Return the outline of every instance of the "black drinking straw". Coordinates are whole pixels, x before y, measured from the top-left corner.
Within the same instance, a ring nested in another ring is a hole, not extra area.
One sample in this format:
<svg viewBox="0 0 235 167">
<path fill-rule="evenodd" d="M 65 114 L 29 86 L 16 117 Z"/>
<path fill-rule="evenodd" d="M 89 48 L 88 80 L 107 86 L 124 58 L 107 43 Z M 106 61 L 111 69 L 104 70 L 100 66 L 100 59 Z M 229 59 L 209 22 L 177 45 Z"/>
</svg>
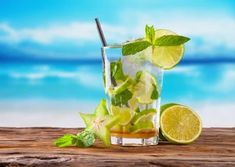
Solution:
<svg viewBox="0 0 235 167">
<path fill-rule="evenodd" d="M 99 35 L 100 38 L 103 46 L 107 46 L 107 45 L 103 32 L 98 18 L 95 18 L 95 20 L 97 28 Z"/>
<path fill-rule="evenodd" d="M 95 20 L 98 32 L 100 39 L 102 43 L 102 45 L 103 47 L 107 46 L 107 44 L 102 30 L 101 25 L 98 18 L 95 18 Z M 102 55 L 102 59 L 104 66 L 105 64 L 105 60 L 104 53 L 105 55 L 104 51 L 105 53 L 104 49 L 105 48 L 101 48 Z"/>
<path fill-rule="evenodd" d="M 99 36 L 102 43 L 103 47 L 107 46 L 107 44 L 102 30 L 101 25 L 98 18 L 95 18 L 95 20 Z M 102 54 L 102 58 L 104 69 L 105 67 L 105 53 L 104 48 L 101 48 Z M 117 85 L 115 80 L 111 77 L 111 81 L 115 87 Z"/>
</svg>

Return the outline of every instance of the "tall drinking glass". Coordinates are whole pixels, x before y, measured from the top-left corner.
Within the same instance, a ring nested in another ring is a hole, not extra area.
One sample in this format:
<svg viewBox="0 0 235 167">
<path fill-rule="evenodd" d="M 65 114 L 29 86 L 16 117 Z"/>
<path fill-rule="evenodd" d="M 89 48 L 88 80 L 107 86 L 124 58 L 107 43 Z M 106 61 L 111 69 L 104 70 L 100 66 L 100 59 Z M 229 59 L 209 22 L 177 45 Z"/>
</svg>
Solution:
<svg viewBox="0 0 235 167">
<path fill-rule="evenodd" d="M 160 99 L 163 77 L 163 70 L 153 65 L 150 61 L 146 60 L 146 53 L 141 52 L 134 55 L 122 56 L 121 46 L 115 45 L 117 46 L 107 46 L 102 48 L 103 68 L 103 75 L 105 91 L 107 98 L 107 107 L 111 115 L 119 115 L 119 121 L 111 129 L 111 140 L 112 144 L 123 145 L 123 146 L 130 145 L 135 146 L 154 145 L 158 144 L 159 136 L 160 107 Z"/>
</svg>

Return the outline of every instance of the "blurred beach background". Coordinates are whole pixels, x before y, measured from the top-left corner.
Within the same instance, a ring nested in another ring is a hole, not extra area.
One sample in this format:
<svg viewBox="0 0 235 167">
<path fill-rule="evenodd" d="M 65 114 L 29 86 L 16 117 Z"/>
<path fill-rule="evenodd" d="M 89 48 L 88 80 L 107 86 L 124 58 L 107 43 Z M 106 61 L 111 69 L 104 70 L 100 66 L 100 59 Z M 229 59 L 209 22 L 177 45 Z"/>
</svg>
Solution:
<svg viewBox="0 0 235 167">
<path fill-rule="evenodd" d="M 93 18 L 99 17 L 102 23 L 104 33 L 109 44 L 122 42 L 128 39 L 133 39 L 144 35 L 144 28 L 146 24 L 153 25 L 158 28 L 166 28 L 191 38 L 190 42 L 186 46 L 185 56 L 180 64 L 172 70 L 165 72 L 162 96 L 162 104 L 170 102 L 180 103 L 189 106 L 201 116 L 204 127 L 235 127 L 235 9 L 235 1 L 231 0 L 194 0 L 190 1 L 184 0 L 131 0 L 127 1 L 123 0 L 116 1 L 112 0 L 89 0 L 85 1 L 69 0 L 42 0 L 38 1 L 24 0 L 9 0 L 0 2 L 0 126 L 14 126 L 18 127 L 39 126 L 80 127 L 84 125 L 79 116 L 78 112 L 93 112 L 100 99 L 105 97 L 102 80 L 102 69 L 100 49 L 101 45 Z"/>
</svg>

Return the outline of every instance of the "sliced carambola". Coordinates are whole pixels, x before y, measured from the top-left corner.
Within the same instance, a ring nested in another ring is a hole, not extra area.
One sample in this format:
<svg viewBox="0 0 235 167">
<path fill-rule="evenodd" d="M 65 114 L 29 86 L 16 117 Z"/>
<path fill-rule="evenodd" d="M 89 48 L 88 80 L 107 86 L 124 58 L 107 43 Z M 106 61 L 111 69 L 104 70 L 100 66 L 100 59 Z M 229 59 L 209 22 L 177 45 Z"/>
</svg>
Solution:
<svg viewBox="0 0 235 167">
<path fill-rule="evenodd" d="M 116 124 L 117 124 L 119 118 L 116 116 L 109 115 L 108 111 L 106 107 L 106 101 L 102 99 L 94 114 L 88 114 L 80 113 L 80 115 L 84 121 L 86 125 L 86 129 L 94 133 L 97 138 L 101 139 L 106 146 L 110 146 L 110 129 Z"/>
</svg>

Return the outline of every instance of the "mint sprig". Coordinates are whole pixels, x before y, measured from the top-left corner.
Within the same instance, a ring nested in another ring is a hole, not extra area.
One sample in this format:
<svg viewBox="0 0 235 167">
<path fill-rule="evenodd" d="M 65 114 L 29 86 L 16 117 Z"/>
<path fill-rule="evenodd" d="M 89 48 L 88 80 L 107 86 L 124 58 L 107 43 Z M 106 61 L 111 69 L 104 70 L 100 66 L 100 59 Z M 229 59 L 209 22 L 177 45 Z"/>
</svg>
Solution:
<svg viewBox="0 0 235 167">
<path fill-rule="evenodd" d="M 87 130 L 85 130 L 80 133 L 76 135 L 70 134 L 66 134 L 63 136 L 55 140 L 54 144 L 58 147 L 67 147 L 71 146 L 84 147 L 89 147 L 94 144 L 95 140 L 95 137 L 93 133 Z"/>
<path fill-rule="evenodd" d="M 146 24 L 145 31 L 145 37 L 147 41 L 151 44 L 154 44 L 155 38 L 156 38 L 155 33 L 155 31 L 154 26 L 151 26 L 151 27 L 147 25 Z"/>
<path fill-rule="evenodd" d="M 54 143 L 57 147 L 66 147 L 75 145 L 76 135 L 69 134 L 65 134 L 65 135 L 57 139 L 56 140 Z"/>
<path fill-rule="evenodd" d="M 165 35 L 159 38 L 156 38 L 155 30 L 153 26 L 150 26 L 146 25 L 145 30 L 145 38 L 135 40 L 131 42 L 127 43 L 122 46 L 122 52 L 123 56 L 126 56 L 135 54 L 151 46 L 153 47 L 158 46 L 174 46 L 181 45 L 185 43 L 190 40 L 190 38 L 178 35 Z"/>
</svg>

